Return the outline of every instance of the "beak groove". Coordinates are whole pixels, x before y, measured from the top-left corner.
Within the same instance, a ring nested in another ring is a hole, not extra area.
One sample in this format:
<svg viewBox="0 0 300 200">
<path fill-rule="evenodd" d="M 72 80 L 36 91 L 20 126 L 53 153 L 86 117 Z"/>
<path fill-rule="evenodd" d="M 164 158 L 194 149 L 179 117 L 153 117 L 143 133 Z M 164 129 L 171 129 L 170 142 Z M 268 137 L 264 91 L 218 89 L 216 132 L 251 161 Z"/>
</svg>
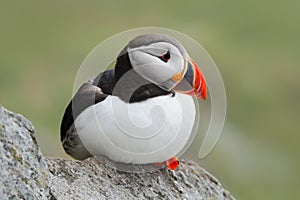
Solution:
<svg viewBox="0 0 300 200">
<path fill-rule="evenodd" d="M 188 66 L 183 78 L 176 86 L 174 89 L 175 91 L 197 97 L 197 98 L 201 98 L 206 101 L 207 91 L 206 81 L 204 77 L 204 76 L 201 71 L 197 64 L 192 59 L 188 59 L 187 64 Z"/>
</svg>

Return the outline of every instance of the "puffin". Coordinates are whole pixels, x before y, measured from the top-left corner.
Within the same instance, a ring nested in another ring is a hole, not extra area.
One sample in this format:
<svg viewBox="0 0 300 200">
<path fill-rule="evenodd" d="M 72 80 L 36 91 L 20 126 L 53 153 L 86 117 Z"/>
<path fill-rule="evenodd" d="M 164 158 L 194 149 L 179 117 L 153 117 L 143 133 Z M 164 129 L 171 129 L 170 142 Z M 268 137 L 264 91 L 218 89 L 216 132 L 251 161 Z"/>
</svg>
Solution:
<svg viewBox="0 0 300 200">
<path fill-rule="evenodd" d="M 86 82 L 76 92 L 65 110 L 60 127 L 60 139 L 65 152 L 72 157 L 79 160 L 83 160 L 89 157 L 100 155 L 105 157 L 114 162 L 141 165 L 153 164 L 166 166 L 171 170 L 177 169 L 179 162 L 176 155 L 183 150 L 191 136 L 196 120 L 196 111 L 194 98 L 206 99 L 207 87 L 204 76 L 196 62 L 190 57 L 182 44 L 175 38 L 165 34 L 152 33 L 140 35 L 130 40 L 117 56 L 114 68 L 102 72 L 93 79 Z"/>
</svg>

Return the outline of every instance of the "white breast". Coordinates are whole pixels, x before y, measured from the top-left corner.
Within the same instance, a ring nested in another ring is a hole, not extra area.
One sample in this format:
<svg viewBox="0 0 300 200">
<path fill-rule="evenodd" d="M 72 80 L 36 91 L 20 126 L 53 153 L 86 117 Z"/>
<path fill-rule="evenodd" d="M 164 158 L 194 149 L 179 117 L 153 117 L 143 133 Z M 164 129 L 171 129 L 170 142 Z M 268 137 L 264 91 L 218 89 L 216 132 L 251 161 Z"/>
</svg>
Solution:
<svg viewBox="0 0 300 200">
<path fill-rule="evenodd" d="M 75 121 L 75 125 L 80 138 L 89 152 L 94 155 L 104 155 L 115 161 L 128 163 L 141 164 L 163 162 L 176 155 L 184 146 L 188 140 L 191 134 L 195 119 L 195 104 L 191 96 L 176 93 L 175 97 L 163 96 L 152 98 L 142 102 L 132 103 L 126 103 L 114 96 L 110 96 L 101 102 L 88 108 L 79 115 Z"/>
</svg>

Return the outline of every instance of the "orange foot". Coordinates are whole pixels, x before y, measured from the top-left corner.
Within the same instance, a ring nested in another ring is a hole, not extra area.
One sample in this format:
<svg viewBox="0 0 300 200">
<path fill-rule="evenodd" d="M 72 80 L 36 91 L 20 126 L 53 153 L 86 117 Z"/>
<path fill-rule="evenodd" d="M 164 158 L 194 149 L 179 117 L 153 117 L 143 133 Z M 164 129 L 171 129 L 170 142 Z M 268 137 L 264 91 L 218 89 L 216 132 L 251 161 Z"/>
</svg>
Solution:
<svg viewBox="0 0 300 200">
<path fill-rule="evenodd" d="M 158 163 L 154 163 L 154 166 L 158 167 L 162 167 L 167 166 L 169 170 L 174 170 L 179 166 L 179 162 L 177 158 L 175 157 L 173 157 L 164 162 Z"/>
<path fill-rule="evenodd" d="M 179 166 L 179 162 L 177 158 L 175 157 L 174 157 L 170 158 L 170 159 L 166 161 L 166 164 L 169 170 L 174 170 Z"/>
</svg>

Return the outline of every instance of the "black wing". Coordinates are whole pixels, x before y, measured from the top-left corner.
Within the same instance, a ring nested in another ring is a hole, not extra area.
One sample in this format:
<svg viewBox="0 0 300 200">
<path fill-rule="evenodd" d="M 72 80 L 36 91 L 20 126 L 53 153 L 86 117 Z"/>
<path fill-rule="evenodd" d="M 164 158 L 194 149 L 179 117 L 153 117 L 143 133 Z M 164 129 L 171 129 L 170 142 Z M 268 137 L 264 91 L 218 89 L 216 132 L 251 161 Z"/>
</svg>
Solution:
<svg viewBox="0 0 300 200">
<path fill-rule="evenodd" d="M 114 70 L 108 70 L 102 73 L 101 73 L 92 81 L 83 84 L 79 89 L 65 110 L 65 112 L 62 121 L 60 131 L 61 129 L 61 142 L 64 139 L 67 131 L 71 126 L 79 114 L 87 108 L 104 100 L 107 96 L 112 94 L 112 92 L 115 82 L 115 75 Z"/>
<path fill-rule="evenodd" d="M 104 100 L 108 95 L 103 93 L 100 88 L 96 86 L 89 82 L 84 84 L 79 88 L 79 89 L 69 104 L 66 109 L 63 117 L 60 130 L 61 130 L 61 140 L 62 142 L 66 135 L 66 133 L 73 123 L 79 114 L 87 108 Z"/>
<path fill-rule="evenodd" d="M 78 116 L 82 112 L 87 108 L 104 100 L 108 95 L 103 93 L 100 88 L 89 82 L 82 85 L 69 104 L 66 109 L 63 117 L 60 130 L 61 136 L 61 141 L 64 149 L 68 154 L 77 159 L 83 160 L 84 159 L 91 156 L 91 155 L 82 143 L 77 133 L 74 125 L 74 121 Z"/>
</svg>

